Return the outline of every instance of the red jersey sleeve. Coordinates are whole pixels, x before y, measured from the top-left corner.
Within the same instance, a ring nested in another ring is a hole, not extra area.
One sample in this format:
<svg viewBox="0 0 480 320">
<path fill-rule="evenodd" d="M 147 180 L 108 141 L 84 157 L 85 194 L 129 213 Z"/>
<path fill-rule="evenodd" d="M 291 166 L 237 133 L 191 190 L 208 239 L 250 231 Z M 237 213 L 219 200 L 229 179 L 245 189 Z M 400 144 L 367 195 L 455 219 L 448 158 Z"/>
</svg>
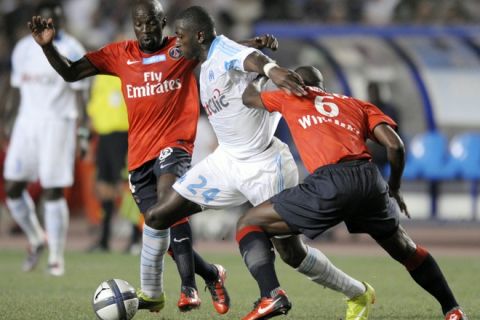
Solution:
<svg viewBox="0 0 480 320">
<path fill-rule="evenodd" d="M 103 74 L 118 75 L 118 69 L 117 71 L 118 63 L 118 57 L 124 55 L 125 50 L 123 47 L 127 46 L 127 42 L 120 42 L 116 43 L 109 44 L 96 51 L 88 52 L 85 57 Z"/>
<path fill-rule="evenodd" d="M 270 112 L 278 111 L 278 112 L 282 113 L 286 95 L 283 91 L 279 90 L 275 90 L 273 91 L 267 91 L 261 92 L 261 99 L 264 105 L 266 110 Z"/>
<path fill-rule="evenodd" d="M 377 107 L 371 103 L 359 100 L 356 101 L 361 104 L 362 108 L 367 115 L 368 127 L 368 134 L 370 139 L 377 140 L 374 138 L 373 131 L 376 126 L 382 123 L 386 123 L 387 124 L 396 130 L 397 128 L 397 124 L 395 121 L 385 114 Z"/>
</svg>

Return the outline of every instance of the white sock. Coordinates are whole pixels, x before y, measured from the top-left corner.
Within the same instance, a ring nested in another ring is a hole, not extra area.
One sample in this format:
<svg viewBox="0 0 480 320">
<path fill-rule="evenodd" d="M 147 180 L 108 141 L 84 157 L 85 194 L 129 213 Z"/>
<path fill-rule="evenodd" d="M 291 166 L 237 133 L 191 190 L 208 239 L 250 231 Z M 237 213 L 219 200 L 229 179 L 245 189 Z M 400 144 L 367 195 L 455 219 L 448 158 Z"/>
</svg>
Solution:
<svg viewBox="0 0 480 320">
<path fill-rule="evenodd" d="M 140 266 L 141 289 L 148 297 L 155 298 L 159 297 L 163 291 L 163 280 L 164 256 L 168 249 L 170 242 L 170 229 L 162 230 L 156 230 L 144 224 L 143 233 L 143 240 L 141 253 Z"/>
<path fill-rule="evenodd" d="M 350 299 L 364 293 L 366 289 L 364 284 L 348 275 L 334 266 L 326 256 L 320 251 L 318 249 L 307 246 L 307 255 L 296 270 L 305 275 L 311 280 L 319 284 L 336 291 L 344 294 Z"/>
<path fill-rule="evenodd" d="M 48 235 L 49 254 L 49 258 L 48 260 L 49 264 L 58 263 L 63 265 L 64 261 L 64 253 L 67 235 L 69 220 L 69 210 L 65 198 L 52 201 L 45 201 L 45 228 Z"/>
<path fill-rule="evenodd" d="M 33 201 L 31 197 L 27 191 L 23 191 L 21 198 L 15 199 L 7 198 L 6 201 L 7 206 L 13 218 L 27 236 L 29 243 L 34 249 L 45 242 L 45 233 L 39 223 L 37 216 L 35 212 L 35 206 Z"/>
</svg>

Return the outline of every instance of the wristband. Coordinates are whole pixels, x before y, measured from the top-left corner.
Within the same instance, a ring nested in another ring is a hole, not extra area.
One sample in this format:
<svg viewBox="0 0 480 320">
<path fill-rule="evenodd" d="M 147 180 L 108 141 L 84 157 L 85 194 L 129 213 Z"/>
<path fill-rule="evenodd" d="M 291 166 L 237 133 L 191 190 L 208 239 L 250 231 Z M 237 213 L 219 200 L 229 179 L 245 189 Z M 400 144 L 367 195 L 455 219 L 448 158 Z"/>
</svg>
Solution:
<svg viewBox="0 0 480 320">
<path fill-rule="evenodd" d="M 263 71 L 266 76 L 269 77 L 269 73 L 271 70 L 272 69 L 276 67 L 280 67 L 274 62 L 268 62 L 270 63 L 266 63 L 263 67 Z"/>
</svg>

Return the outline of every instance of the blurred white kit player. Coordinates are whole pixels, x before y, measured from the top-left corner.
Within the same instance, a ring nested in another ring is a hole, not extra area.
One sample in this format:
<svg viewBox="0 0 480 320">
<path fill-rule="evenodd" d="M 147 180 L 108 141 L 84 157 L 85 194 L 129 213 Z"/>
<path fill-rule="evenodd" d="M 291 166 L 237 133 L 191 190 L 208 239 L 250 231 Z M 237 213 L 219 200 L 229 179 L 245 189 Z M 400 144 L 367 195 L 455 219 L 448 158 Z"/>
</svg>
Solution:
<svg viewBox="0 0 480 320">
<path fill-rule="evenodd" d="M 19 41 L 15 47 L 12 56 L 12 66 L 11 85 L 20 90 L 20 106 L 13 130 L 5 163 L 4 176 L 6 180 L 19 183 L 39 180 L 43 190 L 72 186 L 75 155 L 77 117 L 79 97 L 88 87 L 88 81 L 68 83 L 61 78 L 50 65 L 42 51 L 30 34 Z M 68 207 L 64 198 L 61 195 L 58 199 L 45 201 L 45 228 L 48 235 L 50 274 L 61 276 L 64 272 L 64 250 L 69 217 Z M 24 270 L 31 271 L 39 258 L 31 255 L 42 251 L 46 238 L 36 216 L 34 204 L 25 188 L 19 198 L 7 197 L 7 205 L 14 219 L 27 235 L 31 249 L 29 258 L 35 261 L 25 261 Z M 83 56 L 86 51 L 79 42 L 60 30 L 54 43 L 60 52 L 73 61 Z"/>
</svg>

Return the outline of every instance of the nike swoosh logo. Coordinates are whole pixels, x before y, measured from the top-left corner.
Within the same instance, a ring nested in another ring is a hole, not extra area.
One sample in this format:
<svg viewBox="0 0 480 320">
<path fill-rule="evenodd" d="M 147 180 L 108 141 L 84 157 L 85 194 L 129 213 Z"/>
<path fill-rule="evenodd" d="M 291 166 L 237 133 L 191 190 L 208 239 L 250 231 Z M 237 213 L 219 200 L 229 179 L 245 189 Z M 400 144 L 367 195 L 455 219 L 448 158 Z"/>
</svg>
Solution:
<svg viewBox="0 0 480 320">
<path fill-rule="evenodd" d="M 141 62 L 140 61 L 132 60 L 127 60 L 127 65 L 131 65 L 137 63 Z"/>
<path fill-rule="evenodd" d="M 173 164 L 171 163 L 166 163 L 168 164 L 164 164 L 160 165 L 160 169 L 166 168 L 167 167 Z"/>
<path fill-rule="evenodd" d="M 356 317 L 354 320 L 358 320 L 362 318 L 364 313 L 365 313 L 365 312 L 367 308 L 368 307 L 364 307 L 361 311 Z"/>
<path fill-rule="evenodd" d="M 263 314 L 267 312 L 274 307 L 277 302 L 280 301 L 281 298 L 278 298 L 271 303 L 271 304 L 264 308 L 260 307 L 258 310 L 258 312 L 259 314 Z"/>
<path fill-rule="evenodd" d="M 184 241 L 189 239 L 189 237 L 185 237 L 180 239 L 177 239 L 174 237 L 173 241 L 179 243 L 183 242 Z"/>
</svg>

